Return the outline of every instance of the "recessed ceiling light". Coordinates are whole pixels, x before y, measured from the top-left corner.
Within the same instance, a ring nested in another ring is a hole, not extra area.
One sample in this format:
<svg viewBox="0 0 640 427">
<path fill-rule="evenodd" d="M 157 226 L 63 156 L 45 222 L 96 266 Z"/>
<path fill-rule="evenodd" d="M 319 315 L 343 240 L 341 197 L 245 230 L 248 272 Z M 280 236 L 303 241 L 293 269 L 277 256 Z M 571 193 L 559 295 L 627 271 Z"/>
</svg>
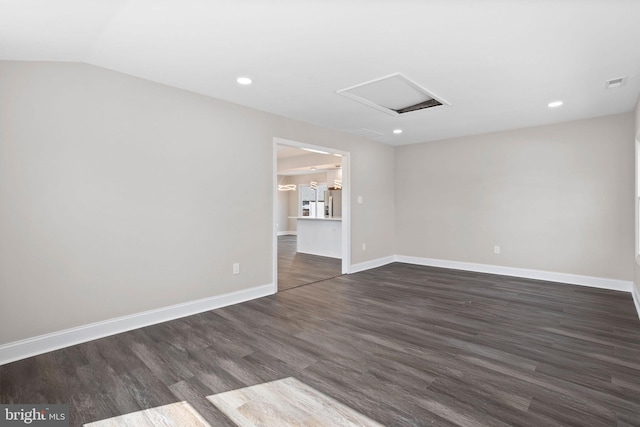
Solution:
<svg viewBox="0 0 640 427">
<path fill-rule="evenodd" d="M 401 129 L 394 129 L 393 132 L 395 134 L 400 134 L 404 131 Z"/>
<path fill-rule="evenodd" d="M 556 108 L 561 106 L 563 105 L 563 101 L 558 100 L 556 101 L 550 102 L 548 105 L 548 107 L 552 108 Z"/>
<path fill-rule="evenodd" d="M 252 79 L 248 77 L 238 77 L 236 82 L 242 85 L 248 85 L 252 84 Z"/>
</svg>

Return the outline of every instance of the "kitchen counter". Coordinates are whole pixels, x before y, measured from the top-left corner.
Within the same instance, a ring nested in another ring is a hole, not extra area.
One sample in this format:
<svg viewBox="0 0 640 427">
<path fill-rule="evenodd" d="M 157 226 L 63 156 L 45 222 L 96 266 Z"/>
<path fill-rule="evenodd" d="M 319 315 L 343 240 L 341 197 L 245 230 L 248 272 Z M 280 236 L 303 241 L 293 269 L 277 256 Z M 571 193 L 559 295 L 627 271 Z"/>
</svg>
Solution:
<svg viewBox="0 0 640 427">
<path fill-rule="evenodd" d="M 301 217 L 287 217 L 290 219 L 309 220 L 328 221 L 341 221 L 342 217 L 333 217 L 327 218 L 323 217 L 319 218 L 315 217 L 299 216 Z"/>
<path fill-rule="evenodd" d="M 337 217 L 326 218 L 304 217 L 291 217 L 297 220 L 297 252 L 310 254 L 334 258 L 342 258 L 342 227 L 341 218 Z"/>
</svg>

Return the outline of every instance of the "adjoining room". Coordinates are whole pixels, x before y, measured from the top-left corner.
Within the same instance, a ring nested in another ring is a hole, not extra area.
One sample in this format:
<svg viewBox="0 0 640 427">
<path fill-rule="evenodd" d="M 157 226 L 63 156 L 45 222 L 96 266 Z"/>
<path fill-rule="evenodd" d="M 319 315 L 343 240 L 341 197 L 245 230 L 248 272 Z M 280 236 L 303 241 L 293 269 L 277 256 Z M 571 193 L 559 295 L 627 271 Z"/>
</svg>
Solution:
<svg viewBox="0 0 640 427">
<path fill-rule="evenodd" d="M 277 177 L 276 224 L 278 244 L 277 271 L 278 291 L 321 281 L 336 277 L 342 274 L 343 266 L 348 266 L 348 257 L 343 257 L 343 253 L 348 251 L 347 244 L 343 249 L 343 242 L 349 241 L 348 228 L 343 226 L 343 202 L 348 204 L 349 198 L 343 195 L 343 188 L 346 182 L 343 178 L 343 155 L 312 148 L 300 148 L 278 144 L 276 148 L 277 152 Z M 350 209 L 344 209 L 346 215 Z"/>
</svg>

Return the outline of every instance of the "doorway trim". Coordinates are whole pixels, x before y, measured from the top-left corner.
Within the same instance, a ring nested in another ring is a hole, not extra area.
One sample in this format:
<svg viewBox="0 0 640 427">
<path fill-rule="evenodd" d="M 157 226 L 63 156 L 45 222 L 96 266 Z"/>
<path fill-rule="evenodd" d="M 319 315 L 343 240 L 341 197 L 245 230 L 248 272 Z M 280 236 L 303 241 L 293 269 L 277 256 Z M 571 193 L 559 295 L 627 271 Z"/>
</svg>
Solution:
<svg viewBox="0 0 640 427">
<path fill-rule="evenodd" d="M 338 154 L 342 156 L 342 179 L 343 183 L 342 196 L 342 215 L 341 228 L 342 240 L 341 244 L 342 258 L 342 265 L 341 270 L 342 274 L 349 274 L 351 267 L 351 181 L 350 152 L 339 150 L 334 148 L 310 144 L 286 139 L 274 136 L 272 148 L 273 155 L 272 170 L 272 188 L 273 218 L 272 226 L 273 252 L 272 266 L 273 270 L 273 281 L 274 293 L 278 293 L 278 278 L 277 274 L 278 260 L 278 254 L 277 247 L 278 243 L 277 234 L 277 198 L 278 194 L 277 185 L 278 168 L 277 155 L 277 146 L 280 145 L 303 149 L 310 149 L 322 151 L 332 154 Z"/>
</svg>

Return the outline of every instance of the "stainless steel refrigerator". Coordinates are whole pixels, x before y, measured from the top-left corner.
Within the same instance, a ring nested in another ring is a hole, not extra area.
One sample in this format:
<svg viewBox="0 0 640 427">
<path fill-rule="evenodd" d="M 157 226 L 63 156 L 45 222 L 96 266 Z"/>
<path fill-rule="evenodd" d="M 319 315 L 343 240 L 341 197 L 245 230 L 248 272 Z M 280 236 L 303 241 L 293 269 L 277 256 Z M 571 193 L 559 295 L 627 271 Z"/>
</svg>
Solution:
<svg viewBox="0 0 640 427">
<path fill-rule="evenodd" d="M 325 191 L 324 210 L 325 210 L 324 214 L 325 218 L 330 218 L 335 217 L 340 218 L 342 215 L 342 190 L 334 189 L 329 190 Z"/>
</svg>

